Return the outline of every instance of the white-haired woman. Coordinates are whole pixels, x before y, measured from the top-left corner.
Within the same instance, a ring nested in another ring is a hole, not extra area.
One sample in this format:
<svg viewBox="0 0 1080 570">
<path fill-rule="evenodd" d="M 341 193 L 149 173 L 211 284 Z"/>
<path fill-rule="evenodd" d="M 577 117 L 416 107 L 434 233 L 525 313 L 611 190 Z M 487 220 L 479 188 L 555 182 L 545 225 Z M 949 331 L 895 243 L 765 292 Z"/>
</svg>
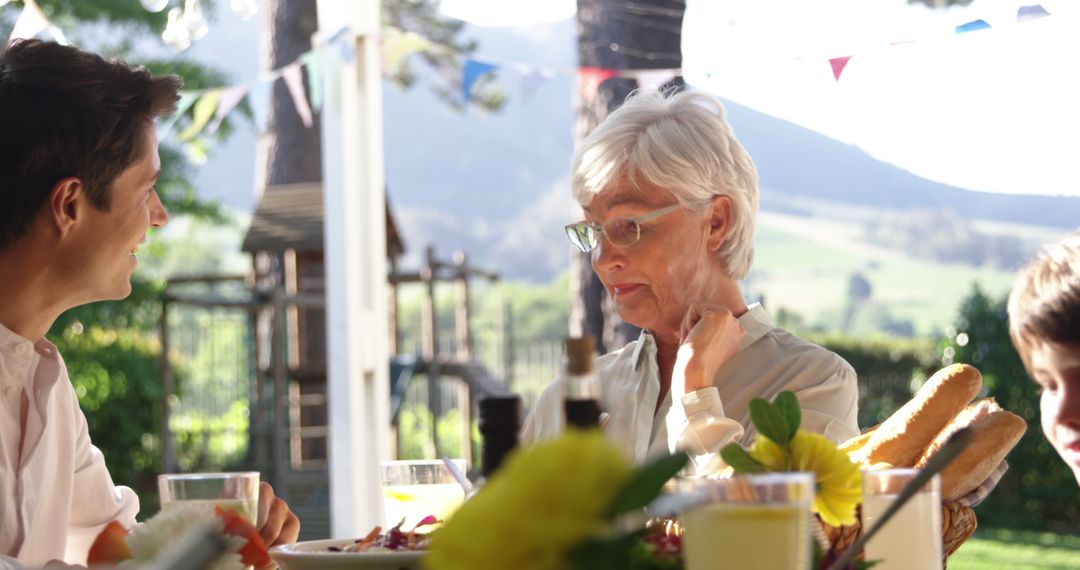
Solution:
<svg viewBox="0 0 1080 570">
<path fill-rule="evenodd" d="M 677 449 L 689 452 L 700 476 L 725 467 L 717 452 L 731 441 L 747 444 L 753 437 L 747 406 L 753 397 L 771 399 L 782 390 L 795 391 L 803 408 L 802 427 L 839 442 L 857 435 L 857 385 L 854 371 L 841 357 L 773 326 L 762 305 L 746 305 L 738 283 L 749 272 L 753 251 L 752 239 L 758 202 L 758 179 L 754 165 L 727 125 L 721 103 L 710 95 L 692 91 L 673 94 L 638 92 L 600 124 L 576 151 L 572 166 L 572 195 L 583 208 L 586 220 L 566 227 L 573 244 L 591 254 L 592 264 L 622 319 L 644 329 L 637 341 L 597 359 L 601 406 L 609 415 L 603 429 L 635 461 Z M 563 378 L 559 377 L 544 391 L 524 426 L 522 438 L 525 445 L 554 436 L 562 429 Z"/>
</svg>

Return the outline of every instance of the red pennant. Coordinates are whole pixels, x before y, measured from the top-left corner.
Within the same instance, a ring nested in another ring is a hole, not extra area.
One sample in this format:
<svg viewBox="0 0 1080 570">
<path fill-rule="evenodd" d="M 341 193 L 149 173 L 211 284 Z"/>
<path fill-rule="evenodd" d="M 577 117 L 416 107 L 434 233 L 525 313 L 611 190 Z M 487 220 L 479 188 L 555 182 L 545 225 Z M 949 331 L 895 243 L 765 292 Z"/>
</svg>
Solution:
<svg viewBox="0 0 1080 570">
<path fill-rule="evenodd" d="M 842 57 L 829 59 L 833 72 L 835 80 L 839 80 L 841 74 L 847 64 L 852 56 L 846 56 Z"/>
<path fill-rule="evenodd" d="M 615 77 L 619 75 L 619 71 L 615 69 L 590 67 L 582 67 L 578 69 L 578 76 L 581 96 L 586 99 L 592 99 L 596 94 L 601 83 L 608 79 Z"/>
</svg>

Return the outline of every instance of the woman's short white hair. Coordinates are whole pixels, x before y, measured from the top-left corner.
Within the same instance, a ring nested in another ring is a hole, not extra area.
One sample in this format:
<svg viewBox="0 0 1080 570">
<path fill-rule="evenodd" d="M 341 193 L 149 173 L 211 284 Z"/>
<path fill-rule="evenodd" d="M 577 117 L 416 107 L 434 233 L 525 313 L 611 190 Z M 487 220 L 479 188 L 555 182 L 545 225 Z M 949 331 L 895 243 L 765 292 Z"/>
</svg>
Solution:
<svg viewBox="0 0 1080 570">
<path fill-rule="evenodd" d="M 724 108 L 716 97 L 699 91 L 663 93 L 654 90 L 635 92 L 596 128 L 575 151 L 571 171 L 572 196 L 580 205 L 587 206 L 594 196 L 619 181 L 626 181 L 640 189 L 642 182 L 671 191 L 684 207 L 702 207 L 718 196 L 729 196 L 732 206 L 733 224 L 728 237 L 718 253 L 725 263 L 732 279 L 743 279 L 749 271 L 753 254 L 753 235 L 759 200 L 758 178 L 755 166 L 726 121 Z"/>
</svg>

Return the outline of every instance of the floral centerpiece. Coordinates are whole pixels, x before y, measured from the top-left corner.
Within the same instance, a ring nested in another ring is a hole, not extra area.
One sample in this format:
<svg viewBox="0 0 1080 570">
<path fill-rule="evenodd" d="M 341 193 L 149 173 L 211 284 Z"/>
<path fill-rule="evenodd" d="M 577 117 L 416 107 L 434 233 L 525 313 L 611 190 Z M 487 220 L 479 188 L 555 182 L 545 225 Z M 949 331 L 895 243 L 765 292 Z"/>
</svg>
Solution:
<svg viewBox="0 0 1080 570">
<path fill-rule="evenodd" d="M 788 472 L 813 472 L 816 482 L 816 493 L 811 509 L 825 522 L 833 526 L 851 525 L 856 522 L 856 508 L 861 501 L 861 471 L 836 444 L 819 434 L 800 430 L 801 412 L 797 397 L 788 390 L 777 395 L 772 404 L 762 398 L 752 400 L 749 406 L 751 421 L 758 434 L 749 450 L 732 442 L 721 451 L 721 456 L 735 473 Z"/>
<path fill-rule="evenodd" d="M 254 526 L 234 510 L 197 503 L 187 504 L 181 503 L 167 511 L 162 511 L 129 531 L 116 521 L 110 522 L 95 539 L 88 556 L 88 567 L 142 568 L 150 564 L 185 536 L 206 524 L 214 525 L 226 539 L 229 549 L 209 566 L 208 570 L 238 570 L 248 567 L 263 567 L 271 563 L 265 544 Z"/>
<path fill-rule="evenodd" d="M 689 462 L 685 454 L 666 456 L 637 469 L 631 467 L 620 451 L 608 442 L 600 431 L 569 430 L 558 438 L 512 454 L 499 472 L 472 498 L 457 511 L 433 537 L 426 565 L 432 570 L 473 570 L 479 568 L 527 570 L 596 569 L 630 569 L 639 570 L 679 568 L 681 564 L 668 558 L 655 541 L 646 541 L 646 529 L 618 533 L 614 523 L 618 516 L 641 510 L 659 494 L 664 484 Z"/>
<path fill-rule="evenodd" d="M 644 528 L 640 521 L 633 521 L 632 513 L 641 513 L 660 493 L 665 483 L 685 467 L 689 459 L 684 453 L 663 457 L 639 468 L 631 467 L 622 454 L 598 431 L 570 430 L 555 439 L 515 453 L 492 479 L 433 535 L 427 565 L 432 570 L 471 570 L 477 568 L 536 570 L 590 569 L 673 570 L 682 568 L 680 537 L 659 527 Z M 835 444 L 820 435 L 800 430 L 801 412 L 795 394 L 784 391 L 772 403 L 758 398 L 750 404 L 751 419 L 758 436 L 747 450 L 733 443 L 723 449 L 721 456 L 731 467 L 727 474 L 799 471 L 814 472 L 817 488 L 812 510 L 831 525 L 853 524 L 856 519 L 855 510 L 861 499 L 860 470 Z M 815 568 L 826 568 L 835 552 L 817 552 Z"/>
</svg>

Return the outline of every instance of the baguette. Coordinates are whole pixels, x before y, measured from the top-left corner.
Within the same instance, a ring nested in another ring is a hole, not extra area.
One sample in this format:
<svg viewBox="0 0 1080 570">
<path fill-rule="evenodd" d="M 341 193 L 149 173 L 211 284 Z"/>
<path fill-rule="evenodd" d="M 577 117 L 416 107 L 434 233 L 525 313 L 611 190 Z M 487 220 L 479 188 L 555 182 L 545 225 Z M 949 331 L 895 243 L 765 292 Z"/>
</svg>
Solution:
<svg viewBox="0 0 1080 570">
<path fill-rule="evenodd" d="M 873 435 L 873 430 L 876 428 L 870 428 L 865 432 L 840 444 L 838 447 L 839 450 L 851 456 L 860 451 L 866 444 Z"/>
<path fill-rule="evenodd" d="M 972 443 L 941 472 L 941 497 L 943 501 L 952 501 L 965 496 L 985 481 L 1026 432 L 1027 423 L 1018 415 L 1003 410 L 990 413 L 971 424 L 973 434 Z"/>
<path fill-rule="evenodd" d="M 959 429 L 970 426 L 978 420 L 1002 409 L 996 402 L 995 398 L 983 398 L 973 402 L 966 407 L 944 428 L 938 434 L 924 451 L 914 467 L 923 468 L 927 462 Z"/>
<path fill-rule="evenodd" d="M 977 394 L 982 386 L 981 374 L 975 368 L 965 364 L 954 364 L 940 370 L 932 376 L 913 398 L 879 426 L 856 456 L 857 460 L 867 464 L 886 463 L 901 467 L 913 467 L 935 437 Z"/>
</svg>

